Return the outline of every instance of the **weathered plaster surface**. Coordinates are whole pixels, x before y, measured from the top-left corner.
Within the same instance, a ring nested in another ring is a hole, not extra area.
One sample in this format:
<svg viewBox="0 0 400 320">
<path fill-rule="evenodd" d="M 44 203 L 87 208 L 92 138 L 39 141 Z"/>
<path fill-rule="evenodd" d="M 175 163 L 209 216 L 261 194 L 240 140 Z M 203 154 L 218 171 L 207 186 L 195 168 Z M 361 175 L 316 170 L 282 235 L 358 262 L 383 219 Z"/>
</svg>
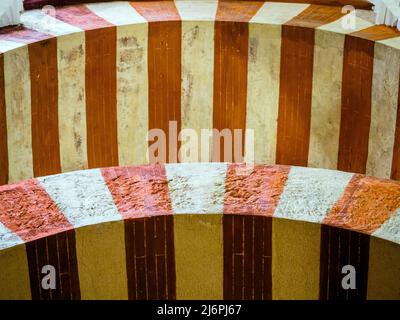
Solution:
<svg viewBox="0 0 400 320">
<path fill-rule="evenodd" d="M 258 24 L 249 24 L 249 57 L 248 70 L 247 93 L 247 106 L 246 129 L 254 129 L 254 155 L 256 162 L 270 164 L 275 164 L 276 144 L 276 136 L 279 100 L 280 53 L 281 41 L 281 26 Z"/>
<path fill-rule="evenodd" d="M 313 168 L 291 167 L 287 183 L 281 196 L 280 201 L 273 216 L 285 218 L 313 222 L 321 222 L 334 204 L 341 197 L 353 174 L 339 171 L 319 169 Z"/>
<path fill-rule="evenodd" d="M 4 54 L 5 97 L 6 101 L 7 132 L 8 138 L 9 176 L 10 183 L 33 177 L 32 139 L 31 128 L 31 89 L 30 68 L 28 47 L 24 46 Z"/>
<path fill-rule="evenodd" d="M 200 163 L 196 164 L 182 163 L 163 166 L 140 166 L 85 170 L 28 180 L 18 184 L 3 186 L 0 190 L 0 220 L 2 224 L 0 235 L 4 246 L 11 246 L 18 238 L 13 237 L 10 232 L 19 236 L 24 241 L 28 241 L 73 228 L 110 221 L 168 214 L 236 214 L 263 215 L 294 220 L 321 223 L 375 235 L 399 243 L 399 228 L 400 186 L 396 181 L 378 179 L 366 176 L 331 170 L 298 167 L 258 165 L 247 175 L 237 174 L 242 165 L 221 163 Z"/>
<path fill-rule="evenodd" d="M 321 26 L 316 29 L 327 31 L 330 31 L 334 33 L 344 34 L 348 34 L 363 29 L 368 28 L 374 24 L 359 17 L 358 16 L 358 10 L 356 10 L 356 15 L 350 14 L 344 16 L 330 23 Z"/>
<path fill-rule="evenodd" d="M 146 152 L 147 147 L 148 117 L 148 68 L 147 53 L 148 25 L 146 19 L 142 16 L 127 2 L 119 2 L 107 3 L 87 4 L 87 7 L 97 15 L 116 26 L 117 30 L 117 103 L 118 133 L 118 149 L 119 165 L 125 165 L 143 164 L 147 163 Z"/>
<path fill-rule="evenodd" d="M 356 16 L 361 19 L 368 22 L 372 25 L 374 25 L 376 21 L 375 17 L 375 13 L 372 10 L 358 9 L 356 11 Z"/>
<path fill-rule="evenodd" d="M 373 235 L 378 237 L 384 239 L 398 243 L 400 243 L 400 209 L 397 209 L 395 213 L 387 220 L 384 223 L 380 228 L 373 233 Z"/>
<path fill-rule="evenodd" d="M 201 129 L 212 129 L 213 125 L 213 82 L 214 60 L 214 22 L 202 21 L 182 21 L 182 86 L 181 97 L 182 105 L 181 109 L 182 115 L 182 129 L 188 129 L 195 130 L 198 138 L 201 137 Z M 201 148 L 200 139 L 198 139 L 198 154 L 186 155 L 184 153 L 180 155 L 183 162 L 197 162 L 211 159 L 211 143 L 209 148 Z"/>
<path fill-rule="evenodd" d="M 57 36 L 60 36 L 82 31 L 80 28 L 73 26 L 53 17 L 51 14 L 47 14 L 41 10 L 29 10 L 24 12 L 21 16 L 21 22 L 27 27 L 31 29 L 36 30 L 40 32 L 49 34 Z"/>
<path fill-rule="evenodd" d="M 65 172 L 87 168 L 86 129 L 86 117 L 85 72 L 85 34 L 82 29 L 64 22 L 52 16 L 56 12 L 47 14 L 41 10 L 30 10 L 24 12 L 20 18 L 26 27 L 39 32 L 57 36 L 57 56 L 58 78 L 58 114 L 59 130 L 60 156 L 62 171 Z"/>
<path fill-rule="evenodd" d="M 121 216 L 103 179 L 99 169 L 74 172 L 39 178 L 41 184 L 67 218 L 70 223 L 76 227 L 98 223 L 106 221 L 119 220 Z"/>
<path fill-rule="evenodd" d="M 184 0 L 176 0 L 175 5 L 181 17 L 182 21 L 214 21 L 216 14 L 218 5 L 218 1 L 214 0 L 196 1 L 197 0 L 192 1 Z"/>
<path fill-rule="evenodd" d="M 377 41 L 377 43 L 380 43 L 392 48 L 399 49 L 400 49 L 400 37 L 394 37 L 396 38 L 392 38 L 384 40 Z"/>
<path fill-rule="evenodd" d="M 336 169 L 338 156 L 341 109 L 341 94 L 342 80 L 343 58 L 344 36 L 336 33 L 329 33 L 316 29 L 315 36 L 314 63 L 311 114 L 310 141 L 308 159 L 308 166 L 329 169 Z"/>
<path fill-rule="evenodd" d="M 8 250 L 0 250 L 0 260 L 19 269 L 3 268 L 0 283 L 5 282 L 4 273 L 13 280 L 23 278 L 23 282 L 7 287 L 15 297 L 29 297 L 30 293 L 25 247 L 17 244 L 71 228 L 85 226 L 75 230 L 81 289 L 83 299 L 127 297 L 123 221 L 102 222 L 174 213 L 178 298 L 220 298 L 223 291 L 223 268 L 222 213 L 261 214 L 277 217 L 273 219 L 273 269 L 274 275 L 273 298 L 318 298 L 318 272 L 309 277 L 302 277 L 309 268 L 319 270 L 320 225 L 301 222 L 291 222 L 282 218 L 319 222 L 368 233 L 400 244 L 399 189 L 397 183 L 361 177 L 353 188 L 349 186 L 354 174 L 316 169 L 265 167 L 245 177 L 227 172 L 227 164 L 177 165 L 163 167 L 117 168 L 79 172 L 42 178 L 18 185 L 1 189 L 0 200 L 0 249 L 17 245 L 10 256 Z M 119 161 L 120 165 L 145 163 L 146 133 L 148 129 L 147 22 L 126 2 L 87 5 L 92 12 L 116 26 L 117 34 L 117 92 Z M 246 128 L 255 129 L 257 162 L 275 163 L 276 123 L 278 110 L 281 25 L 308 8 L 307 4 L 265 3 L 250 22 Z M 59 128 L 62 171 L 87 168 L 85 97 L 85 35 L 77 28 L 45 15 L 40 10 L 24 13 L 25 25 L 33 29 L 58 36 Z M 361 16 L 356 19 L 356 29 L 343 28 L 342 22 L 346 17 L 318 28 L 315 33 L 315 41 L 309 165 L 336 169 L 340 120 L 343 47 L 344 35 L 373 25 Z M 182 128 L 212 128 L 214 46 L 214 20 L 217 7 L 217 1 L 178 1 L 174 2 L 182 19 Z M 400 38 L 378 41 L 375 46 L 371 121 L 367 173 L 382 177 L 389 177 L 397 106 Z M 0 39 L 0 51 L 5 53 L 5 67 L 8 141 L 11 182 L 32 176 L 30 89 L 29 59 L 27 46 Z M 308 246 L 307 256 L 302 255 L 299 244 Z M 205 280 L 201 277 L 211 269 L 213 276 Z M 323 220 L 334 208 L 331 219 Z M 385 251 L 382 260 L 393 254 Z M 190 291 L 197 281 L 198 291 Z M 293 291 L 292 282 L 300 283 Z M 385 264 L 392 267 L 392 261 L 385 260 Z M 283 264 L 290 267 L 278 271 Z M 379 251 L 372 246 L 371 253 Z"/>
<path fill-rule="evenodd" d="M 58 113 L 61 165 L 63 172 L 75 170 L 84 169 L 88 167 L 87 156 L 86 114 L 85 73 L 85 35 L 82 31 L 81 33 L 76 33 L 58 38 L 57 46 L 58 62 Z"/>
<path fill-rule="evenodd" d="M 397 115 L 399 86 L 400 62 L 400 54 L 399 50 L 388 47 L 376 42 L 374 52 L 374 61 L 372 91 L 371 116 L 371 122 L 370 127 L 367 166 L 367 174 L 381 178 L 390 178 L 391 174 L 391 166 L 393 155 L 393 149 L 395 132 Z"/>
<path fill-rule="evenodd" d="M 11 231 L 7 228 L 0 221 L 0 250 L 5 248 L 12 247 L 18 244 L 23 243 L 23 240 L 16 234 Z"/>
<path fill-rule="evenodd" d="M 144 166 L 124 167 L 106 168 L 101 170 L 104 179 L 112 195 L 114 201 L 117 207 L 124 218 L 135 218 L 149 216 L 171 214 L 173 213 L 172 208 L 165 171 L 165 167 L 161 165 L 156 165 L 152 166 Z"/>
<path fill-rule="evenodd" d="M 279 202 L 280 197 L 286 183 L 290 167 L 286 166 L 273 166 L 257 165 L 247 174 L 240 174 L 241 169 L 245 169 L 243 165 L 233 164 L 229 166 L 226 179 L 226 189 L 224 199 L 224 214 L 248 214 L 272 216 Z"/>
<path fill-rule="evenodd" d="M 299 14 L 307 8 L 310 4 L 302 4 L 284 3 L 266 2 L 258 11 L 251 20 L 250 23 L 256 23 L 275 24 L 280 25 L 290 20 Z"/>
<path fill-rule="evenodd" d="M 166 165 L 166 171 L 168 182 L 170 197 L 171 197 L 173 210 L 175 214 L 206 213 L 222 213 L 223 209 L 225 189 L 225 180 L 227 164 L 223 163 L 216 163 L 212 164 L 206 163 L 202 164 L 170 164 Z"/>
<path fill-rule="evenodd" d="M 15 233 L 26 242 L 49 236 L 49 235 L 69 230 L 73 227 L 49 196 L 36 179 L 31 179 L 12 185 L 6 185 L 1 187 L 0 198 L 0 220 L 7 228 Z"/>
<path fill-rule="evenodd" d="M 97 15 L 106 20 L 114 25 L 119 26 L 141 23 L 146 23 L 146 20 L 126 1 L 114 1 L 111 3 L 103 3 L 85 4 L 89 9 Z"/>
<path fill-rule="evenodd" d="M 147 59 L 148 27 L 147 20 L 127 1 L 117 1 L 106 3 L 88 4 L 76 9 L 91 18 L 87 26 L 83 18 L 81 26 L 96 28 L 106 25 L 117 30 L 117 112 L 118 158 L 120 165 L 144 164 L 148 162 L 146 153 L 149 116 L 148 68 L 153 63 Z M 246 128 L 255 130 L 255 162 L 274 164 L 277 140 L 277 122 L 280 76 L 281 26 L 302 13 L 310 5 L 265 2 L 249 22 Z M 61 168 L 63 172 L 87 168 L 85 64 L 85 36 L 80 28 L 72 25 L 76 21 L 63 11 L 65 22 L 46 14 L 40 10 L 32 10 L 24 13 L 22 19 L 26 27 L 39 31 L 16 33 L 21 41 L 33 41 L 42 37 L 42 32 L 57 36 L 58 66 L 58 106 Z M 366 11 L 357 10 L 354 28 L 345 28 L 342 22 L 350 22 L 351 14 L 316 28 L 314 54 L 311 127 L 309 143 L 308 166 L 336 169 L 337 164 L 340 123 L 342 68 L 344 35 L 371 26 L 372 22 Z M 218 6 L 218 1 L 196 1 L 180 0 L 174 2 L 182 22 L 181 129 L 193 129 L 200 138 L 200 129 L 209 129 L 213 126 L 214 65 L 214 22 Z M 8 138 L 10 173 L 10 182 L 32 177 L 30 113 L 30 83 L 28 50 L 25 45 L 8 40 L 0 40 L 0 51 L 5 52 L 5 66 Z M 376 42 L 372 110 L 367 173 L 382 177 L 389 177 L 393 140 L 395 97 L 398 91 L 396 75 L 398 62 L 396 50 L 400 49 L 400 37 Z M 204 161 L 211 159 L 210 144 L 199 147 L 201 154 L 196 157 L 181 155 L 182 162 Z M 251 160 L 247 135 L 245 160 Z M 154 22 L 160 19 L 155 9 L 151 16 Z M 299 20 L 311 22 L 313 16 L 303 17 Z M 22 83 L 22 89 L 17 90 L 14 83 Z"/>
<path fill-rule="evenodd" d="M 15 42 L 6 40 L 0 40 L 0 51 L 1 53 L 5 53 L 12 50 L 22 47 L 26 46 L 26 44 L 20 43 Z"/>
<path fill-rule="evenodd" d="M 146 158 L 148 123 L 148 98 L 147 47 L 148 27 L 146 23 L 117 27 L 117 97 L 118 119 L 118 137 L 119 165 L 144 164 L 148 162 Z"/>
<path fill-rule="evenodd" d="M 323 222 L 330 225 L 353 230 L 369 234 L 373 233 L 383 225 L 394 213 L 400 206 L 400 184 L 396 181 L 379 179 L 361 175 L 354 175 L 352 181 L 346 189 L 345 196 L 339 201 L 334 206 L 326 217 Z"/>
</svg>

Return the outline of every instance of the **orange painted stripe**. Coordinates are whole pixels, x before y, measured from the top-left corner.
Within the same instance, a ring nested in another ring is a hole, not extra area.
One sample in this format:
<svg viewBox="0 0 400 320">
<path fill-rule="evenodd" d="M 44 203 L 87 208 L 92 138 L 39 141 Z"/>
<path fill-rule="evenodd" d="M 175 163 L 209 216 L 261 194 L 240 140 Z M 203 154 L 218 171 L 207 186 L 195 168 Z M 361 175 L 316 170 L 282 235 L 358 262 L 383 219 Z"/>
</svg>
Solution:
<svg viewBox="0 0 400 320">
<path fill-rule="evenodd" d="M 154 129 L 160 129 L 164 131 L 167 137 L 166 152 L 166 158 L 167 162 L 177 162 L 177 150 L 179 150 L 179 142 L 175 148 L 171 142 L 175 143 L 178 137 L 169 131 L 169 121 L 176 121 L 177 133 L 181 131 L 181 23 L 179 14 L 175 6 L 174 2 L 166 1 L 148 3 L 144 2 L 132 2 L 131 5 L 149 22 L 148 31 L 148 60 L 149 94 L 149 130 Z"/>
<path fill-rule="evenodd" d="M 86 90 L 86 108 L 88 168 L 94 168 L 112 166 L 118 165 L 117 113 L 116 70 L 116 42 L 117 40 L 116 27 L 100 17 L 96 15 L 85 6 L 75 6 L 62 8 L 57 10 L 57 18 L 65 22 L 86 30 L 86 74 L 85 80 Z"/>
<path fill-rule="evenodd" d="M 219 1 L 218 6 L 216 17 L 216 21 L 226 21 L 245 22 L 249 22 L 251 19 L 257 12 L 263 4 L 263 2 L 257 1 Z"/>
<path fill-rule="evenodd" d="M 33 166 L 34 176 L 42 176 L 54 174 L 61 172 L 58 123 L 58 78 L 57 55 L 57 38 L 53 38 L 29 44 L 29 53 L 31 84 L 31 106 L 32 128 L 32 146 Z"/>
<path fill-rule="evenodd" d="M 374 41 L 378 41 L 392 38 L 400 36 L 400 31 L 395 28 L 390 27 L 382 25 L 376 25 L 369 27 L 350 34 L 351 35 L 362 38 L 368 40 Z"/>
<path fill-rule="evenodd" d="M 143 16 L 148 22 L 169 21 L 180 21 L 181 19 L 179 14 L 173 1 L 151 1 L 149 2 L 131 2 L 131 4 L 139 14 Z"/>
<path fill-rule="evenodd" d="M 0 221 L 9 229 L 17 234 L 22 239 L 26 242 L 67 230 L 73 229 L 73 227 L 68 221 L 36 179 L 32 179 L 13 185 L 7 185 L 0 187 Z"/>
<path fill-rule="evenodd" d="M 143 217 L 151 215 L 159 215 L 172 214 L 172 205 L 169 193 L 165 169 L 164 165 L 155 165 L 151 166 L 119 167 L 102 169 L 102 174 L 107 185 L 112 195 L 114 201 L 119 211 L 124 218 Z"/>
<path fill-rule="evenodd" d="M 24 43 L 28 44 L 30 66 L 31 86 L 32 150 L 34 176 L 41 176 L 53 174 L 61 172 L 58 123 L 58 76 L 57 53 L 57 39 L 53 36 L 25 28 L 21 28 L 13 31 L 8 34 L 0 34 L 0 39 Z"/>
<path fill-rule="evenodd" d="M 391 179 L 400 180 L 400 80 L 399 82 L 398 102 L 397 111 L 397 117 L 396 124 L 395 137 L 393 151 L 393 156 L 391 172 Z"/>
<path fill-rule="evenodd" d="M 336 216 L 338 216 L 340 212 L 344 207 L 345 209 L 346 204 L 349 203 L 354 194 L 358 188 L 360 180 L 363 179 L 364 176 L 358 174 L 354 174 L 352 178 L 348 184 L 342 196 L 335 204 L 331 209 L 329 214 L 324 219 L 323 223 L 327 223 L 330 220 L 329 215 Z"/>
<path fill-rule="evenodd" d="M 400 207 L 400 183 L 393 181 L 355 175 L 349 184 L 343 196 L 332 208 L 322 223 L 332 226 L 344 228 L 364 233 L 371 234 L 376 230 L 394 213 L 396 209 Z"/>
<path fill-rule="evenodd" d="M 280 76 L 280 89 L 278 119 L 277 136 L 276 163 L 280 164 L 306 166 L 308 162 L 309 141 L 311 116 L 311 100 L 313 68 L 314 42 L 314 29 L 284 25 L 283 24 L 282 29 L 281 55 Z"/>
<path fill-rule="evenodd" d="M 308 162 L 309 142 L 310 135 L 311 115 L 312 84 L 313 70 L 314 46 L 314 28 L 329 23 L 338 19 L 343 15 L 340 8 L 336 7 L 327 7 L 316 5 L 311 5 L 297 16 L 282 26 L 281 58 L 280 77 L 280 89 L 278 119 L 276 161 L 279 164 L 307 166 Z"/>
<path fill-rule="evenodd" d="M 286 23 L 284 24 L 287 25 L 310 28 L 316 28 L 322 25 L 330 23 L 337 20 L 342 17 L 345 13 L 342 13 L 342 8 L 338 7 L 330 6 L 315 5 L 311 5 L 308 7 L 298 15 Z"/>
<path fill-rule="evenodd" d="M 0 31 L 0 39 L 22 43 L 29 45 L 31 81 L 31 90 L 32 140 L 34 171 L 35 176 L 43 175 L 60 172 L 60 166 L 58 140 L 58 136 L 57 97 L 55 101 L 54 99 L 57 95 L 57 60 L 54 64 L 57 54 L 53 52 L 56 41 L 54 36 L 28 29 L 24 27 L 14 27 L 10 28 L 5 28 Z M 0 142 L 0 184 L 8 183 L 8 156 L 7 143 L 5 99 L 4 84 L 4 59 L 2 55 L 1 70 L 3 99 L 0 103 L 0 135 L 2 138 Z M 50 66 L 47 68 L 41 68 L 40 63 Z M 49 115 L 49 119 L 45 118 Z"/>
<path fill-rule="evenodd" d="M 0 185 L 7 184 L 8 182 L 8 168 L 9 166 L 8 159 L 7 130 L 6 114 L 5 91 L 4 68 L 4 58 L 3 54 L 0 54 Z"/>
<path fill-rule="evenodd" d="M 116 73 L 116 27 L 90 31 L 86 31 L 86 103 L 88 167 L 91 168 L 118 165 L 117 112 Z"/>
<path fill-rule="evenodd" d="M 272 216 L 277 206 L 287 180 L 290 168 L 286 166 L 271 166 L 259 165 L 255 166 L 254 170 L 250 175 L 236 174 L 246 166 L 242 164 L 231 164 L 228 168 L 226 178 L 224 205 L 224 214 L 247 214 Z"/>
<path fill-rule="evenodd" d="M 339 140 L 338 169 L 344 171 L 359 173 L 365 173 L 368 154 L 368 147 L 369 133 L 371 118 L 371 100 L 373 69 L 374 49 L 374 42 L 357 37 L 345 35 L 342 86 L 342 95 L 341 122 Z"/>
<path fill-rule="evenodd" d="M 239 162 L 243 161 L 243 156 L 245 140 L 246 116 L 247 89 L 248 51 L 249 31 L 248 22 L 257 12 L 263 3 L 261 2 L 251 2 L 240 1 L 238 2 L 219 2 L 216 17 L 214 36 L 214 82 L 213 113 L 213 128 L 220 130 L 227 129 L 231 130 L 233 138 L 235 129 L 242 129 L 241 139 L 243 144 L 236 146 L 243 148 L 235 159 L 235 151 L 231 150 L 230 159 L 225 159 L 224 150 L 225 141 L 221 139 L 220 146 L 220 157 L 216 158 L 215 150 L 213 154 L 213 161 L 234 161 Z"/>
</svg>

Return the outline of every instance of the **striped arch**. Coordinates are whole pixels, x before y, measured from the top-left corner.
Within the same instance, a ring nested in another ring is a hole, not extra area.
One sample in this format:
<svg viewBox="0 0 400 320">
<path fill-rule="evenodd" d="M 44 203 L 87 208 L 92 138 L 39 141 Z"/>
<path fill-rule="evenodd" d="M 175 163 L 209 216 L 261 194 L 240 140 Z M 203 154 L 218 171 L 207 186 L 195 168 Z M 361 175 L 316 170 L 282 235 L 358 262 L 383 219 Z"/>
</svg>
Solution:
<svg viewBox="0 0 400 320">
<path fill-rule="evenodd" d="M 354 29 L 346 28 L 347 16 L 337 7 L 309 4 L 248 1 L 179 1 L 133 2 L 126 1 L 82 4 L 57 8 L 55 17 L 48 16 L 40 10 L 28 10 L 22 16 L 23 27 L 0 31 L 0 183 L 4 184 L 30 178 L 69 171 L 118 165 L 147 164 L 147 132 L 151 129 L 162 129 L 166 132 L 168 147 L 167 162 L 194 161 L 179 157 L 178 133 L 183 129 L 192 129 L 199 133 L 204 129 L 242 129 L 241 159 L 248 159 L 245 145 L 251 146 L 253 141 L 246 141 L 245 129 L 254 129 L 254 147 L 255 161 L 260 163 L 307 166 L 367 174 L 381 178 L 399 179 L 399 44 L 399 32 L 393 28 L 372 25 L 366 11 L 356 15 Z M 201 148 L 198 159 L 212 160 L 212 148 Z M 175 121 L 177 133 L 170 131 L 170 121 Z"/>
<path fill-rule="evenodd" d="M 247 175 L 243 174 L 243 164 L 212 163 L 208 164 L 175 164 L 94 169 L 49 176 L 0 187 L 0 264 L 2 268 L 0 279 L 0 297 L 6 299 L 242 299 L 248 300 L 277 299 L 398 299 L 399 273 L 400 183 L 340 171 L 301 167 L 258 165 Z M 56 290 L 44 290 L 41 285 L 42 267 L 53 264 L 57 273 Z M 356 271 L 357 290 L 344 290 L 341 285 L 342 267 L 352 265 Z"/>
</svg>

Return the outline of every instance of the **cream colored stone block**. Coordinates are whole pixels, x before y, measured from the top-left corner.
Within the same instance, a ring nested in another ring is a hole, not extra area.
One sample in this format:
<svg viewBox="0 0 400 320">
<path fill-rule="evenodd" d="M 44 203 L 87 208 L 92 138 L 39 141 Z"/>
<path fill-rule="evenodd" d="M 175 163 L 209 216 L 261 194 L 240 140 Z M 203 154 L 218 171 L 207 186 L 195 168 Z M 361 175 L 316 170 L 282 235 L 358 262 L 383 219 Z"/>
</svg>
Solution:
<svg viewBox="0 0 400 320">
<path fill-rule="evenodd" d="M 277 123 L 279 103 L 280 65 L 281 31 L 281 26 L 257 24 L 250 24 L 249 29 L 249 49 L 247 101 L 246 129 L 254 129 L 254 151 L 255 162 L 271 164 L 275 163 L 277 133 Z"/>
</svg>

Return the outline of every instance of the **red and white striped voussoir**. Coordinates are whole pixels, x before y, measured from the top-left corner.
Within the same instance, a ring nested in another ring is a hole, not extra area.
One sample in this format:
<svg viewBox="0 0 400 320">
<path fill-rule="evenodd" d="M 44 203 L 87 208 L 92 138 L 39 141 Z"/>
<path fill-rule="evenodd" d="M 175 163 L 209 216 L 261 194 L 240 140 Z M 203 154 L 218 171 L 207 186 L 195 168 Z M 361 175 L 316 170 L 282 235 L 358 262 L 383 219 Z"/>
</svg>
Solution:
<svg viewBox="0 0 400 320">
<path fill-rule="evenodd" d="M 257 165 L 253 168 L 242 164 L 213 163 L 177 164 L 117 167 L 79 171 L 38 178 L 0 187 L 0 248 L 6 248 L 73 228 L 110 221 L 158 215 L 181 214 L 227 214 L 260 215 L 325 224 L 373 235 L 400 244 L 400 183 L 390 180 L 383 180 L 362 175 L 323 169 L 282 166 Z"/>
</svg>

